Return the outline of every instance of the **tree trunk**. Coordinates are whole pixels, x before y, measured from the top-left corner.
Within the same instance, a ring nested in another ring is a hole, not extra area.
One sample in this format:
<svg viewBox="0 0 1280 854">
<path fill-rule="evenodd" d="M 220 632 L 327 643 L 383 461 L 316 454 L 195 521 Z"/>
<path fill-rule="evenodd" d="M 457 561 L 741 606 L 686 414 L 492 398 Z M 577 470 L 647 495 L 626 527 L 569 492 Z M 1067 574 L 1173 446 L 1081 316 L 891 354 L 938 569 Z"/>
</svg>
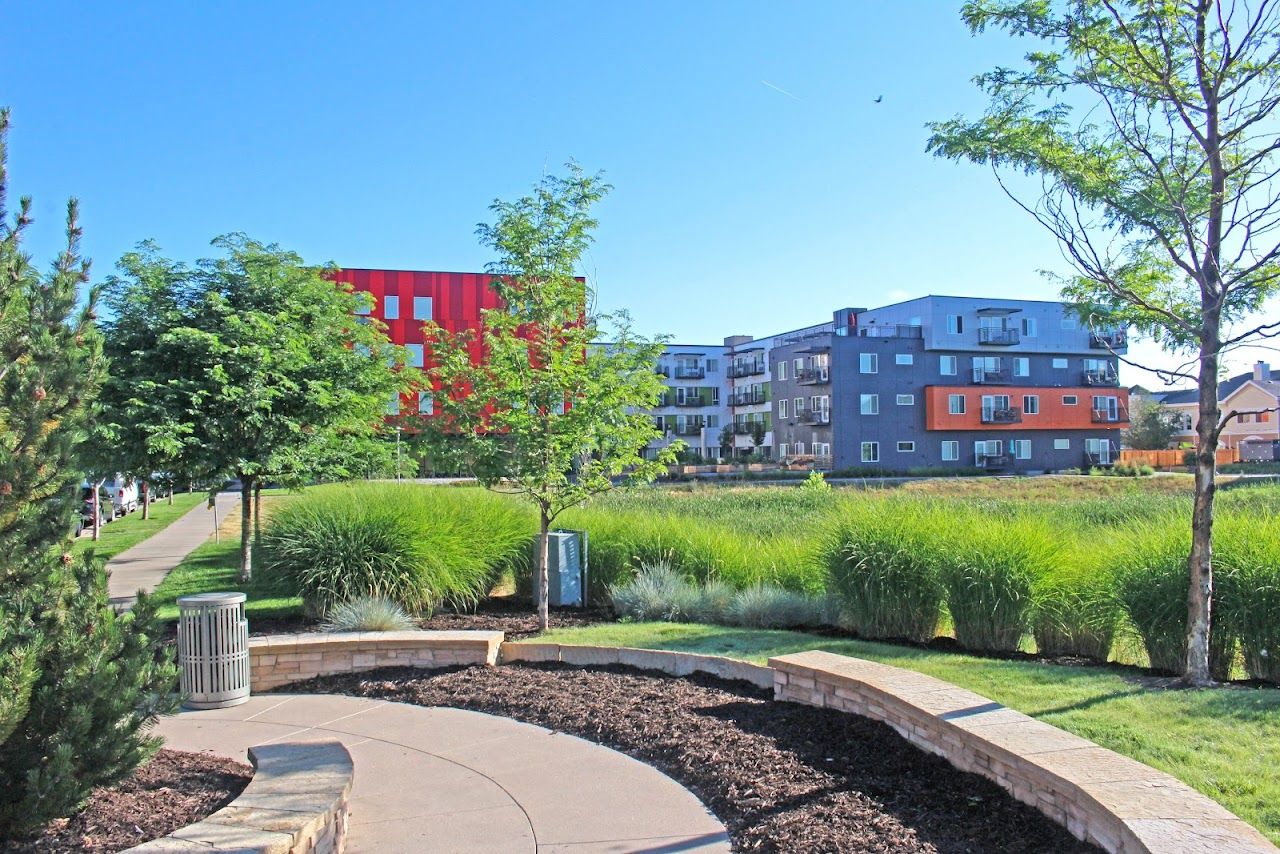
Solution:
<svg viewBox="0 0 1280 854">
<path fill-rule="evenodd" d="M 144 521 L 150 519 L 150 489 L 147 481 L 140 481 L 139 486 L 141 495 L 142 511 L 142 517 Z"/>
<path fill-rule="evenodd" d="M 545 509 L 540 512 L 540 528 L 539 545 L 535 589 L 536 603 L 540 631 L 547 631 L 549 627 L 549 574 L 548 570 L 549 554 L 549 533 L 550 519 Z"/>
<path fill-rule="evenodd" d="M 262 488 L 260 480 L 254 486 L 253 530 L 254 544 L 255 551 L 261 547 L 261 508 L 262 506 L 261 493 Z"/>
<path fill-rule="evenodd" d="M 93 515 L 92 522 L 92 541 L 98 541 L 100 537 L 101 518 L 100 495 L 99 486 L 95 483 L 92 489 L 92 511 Z"/>
<path fill-rule="evenodd" d="M 253 541 L 251 536 L 253 503 L 252 505 L 253 478 L 241 476 L 241 525 L 240 548 L 240 565 L 239 580 L 242 585 L 252 580 L 252 559 Z"/>
<path fill-rule="evenodd" d="M 1211 629 L 1213 582 L 1212 549 L 1213 509 L 1216 488 L 1216 456 L 1220 410 L 1218 398 L 1219 336 L 1219 318 L 1215 315 L 1205 317 L 1200 358 L 1199 389 L 1199 416 L 1195 462 L 1195 488 L 1192 525 L 1192 546 L 1188 561 L 1189 578 L 1186 659 L 1183 679 L 1188 685 L 1203 686 L 1212 684 L 1209 637 Z"/>
<path fill-rule="evenodd" d="M 176 491 L 176 483 L 170 482 L 168 490 L 168 504 L 172 507 L 174 500 L 174 494 Z"/>
</svg>

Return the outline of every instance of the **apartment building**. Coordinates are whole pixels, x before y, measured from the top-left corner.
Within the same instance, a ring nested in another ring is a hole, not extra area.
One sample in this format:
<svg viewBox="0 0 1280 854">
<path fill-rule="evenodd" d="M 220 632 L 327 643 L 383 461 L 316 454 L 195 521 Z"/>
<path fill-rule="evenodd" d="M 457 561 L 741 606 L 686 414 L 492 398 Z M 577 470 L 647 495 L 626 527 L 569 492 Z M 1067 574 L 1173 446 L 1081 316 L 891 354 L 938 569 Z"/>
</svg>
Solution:
<svg viewBox="0 0 1280 854">
<path fill-rule="evenodd" d="M 1264 443 L 1280 441 L 1280 418 L 1276 417 L 1280 405 L 1280 380 L 1273 379 L 1269 363 L 1258 361 L 1250 372 L 1237 375 L 1219 383 L 1218 390 L 1219 405 L 1224 416 L 1234 411 L 1238 415 L 1226 423 L 1220 435 L 1222 447 L 1235 448 L 1247 443 Z M 1195 431 L 1199 418 L 1199 392 L 1195 388 L 1154 394 L 1153 397 L 1172 413 L 1178 432 L 1174 439 L 1174 445 L 1197 445 L 1198 439 Z"/>
<path fill-rule="evenodd" d="M 731 422 L 727 378 L 729 367 L 724 347 L 720 345 L 669 345 L 656 369 L 663 378 L 666 390 L 658 406 L 652 413 L 662 437 L 649 445 L 648 451 L 652 453 L 676 440 L 681 440 L 694 453 L 704 459 L 717 459 L 720 455 L 720 435 L 725 425 Z"/>
</svg>

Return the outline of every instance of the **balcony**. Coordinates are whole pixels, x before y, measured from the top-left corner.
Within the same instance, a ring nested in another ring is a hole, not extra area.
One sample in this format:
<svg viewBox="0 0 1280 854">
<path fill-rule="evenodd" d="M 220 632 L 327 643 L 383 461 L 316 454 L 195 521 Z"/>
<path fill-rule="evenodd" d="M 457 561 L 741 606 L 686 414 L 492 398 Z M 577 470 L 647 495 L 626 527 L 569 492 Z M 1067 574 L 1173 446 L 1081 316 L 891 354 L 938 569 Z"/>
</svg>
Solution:
<svg viewBox="0 0 1280 854">
<path fill-rule="evenodd" d="M 1004 346 L 1010 346 L 1020 343 L 1020 332 L 1015 329 L 1006 329 L 994 327 L 979 327 L 978 332 L 978 343 L 983 345 Z"/>
<path fill-rule="evenodd" d="M 977 467 L 986 470 L 997 470 L 1009 467 L 1010 463 L 1010 457 L 1006 454 L 981 454 L 976 457 Z"/>
<path fill-rule="evenodd" d="M 1090 334 L 1089 346 L 1093 349 L 1118 350 L 1127 347 L 1127 332 L 1123 330 L 1113 330 L 1111 331 L 1095 331 Z"/>
<path fill-rule="evenodd" d="M 1084 455 L 1085 459 L 1085 466 L 1088 468 L 1099 467 L 1109 467 L 1114 465 L 1117 461 L 1118 455 L 1113 446 L 1109 446 L 1099 450 L 1093 451 L 1086 450 Z"/>
<path fill-rule="evenodd" d="M 676 435 L 699 435 L 706 425 L 703 421 L 690 421 L 682 424 L 677 422 L 675 429 Z"/>
<path fill-rule="evenodd" d="M 1118 374 L 1112 370 L 1085 370 L 1082 375 L 1084 385 L 1089 386 L 1119 386 Z"/>
<path fill-rule="evenodd" d="M 975 384 L 982 384 L 986 385 L 995 384 L 1007 384 L 1011 383 L 1011 371 L 1007 368 L 999 368 L 994 370 L 981 368 L 973 368 L 972 381 Z"/>
<path fill-rule="evenodd" d="M 734 393 L 730 398 L 730 404 L 733 406 L 738 406 L 757 405 L 766 403 L 766 397 L 763 390 L 746 390 Z"/>
<path fill-rule="evenodd" d="M 655 367 L 655 372 L 656 374 L 665 378 L 670 376 L 670 367 L 663 365 L 659 365 Z"/>
<path fill-rule="evenodd" d="M 796 372 L 795 376 L 795 380 L 798 384 L 805 385 L 816 385 L 829 383 L 829 367 L 825 366 L 817 366 L 809 368 L 803 368 Z"/>
<path fill-rule="evenodd" d="M 830 424 L 830 410 L 805 408 L 796 414 L 796 418 L 803 424 L 817 426 L 821 426 Z"/>
<path fill-rule="evenodd" d="M 1126 407 L 1119 406 L 1114 409 L 1108 408 L 1095 408 L 1091 410 L 1091 419 L 1093 423 L 1124 423 L 1129 421 Z"/>
<path fill-rule="evenodd" d="M 1022 412 L 1021 408 L 1013 407 L 1004 407 L 1002 408 L 984 408 L 981 413 L 981 423 L 986 424 L 1010 424 L 1021 423 L 1022 419 Z"/>
<path fill-rule="evenodd" d="M 923 339 L 923 327 L 919 325 L 897 324 L 879 325 L 860 327 L 855 331 L 858 337 L 894 338 Z"/>
<path fill-rule="evenodd" d="M 756 424 L 760 424 L 761 428 L 765 426 L 760 422 L 734 422 L 732 425 L 732 432 L 736 435 L 752 435 L 752 427 Z"/>
<path fill-rule="evenodd" d="M 766 371 L 766 366 L 763 360 L 743 362 L 734 363 L 729 367 L 728 374 L 730 378 L 741 378 L 758 375 L 763 375 Z"/>
<path fill-rule="evenodd" d="M 705 378 L 705 368 L 700 366 L 678 365 L 675 369 L 675 379 L 701 379 Z"/>
<path fill-rule="evenodd" d="M 674 405 L 677 407 L 701 407 L 711 405 L 710 398 L 699 395 L 687 395 L 682 399 L 676 397 Z"/>
</svg>

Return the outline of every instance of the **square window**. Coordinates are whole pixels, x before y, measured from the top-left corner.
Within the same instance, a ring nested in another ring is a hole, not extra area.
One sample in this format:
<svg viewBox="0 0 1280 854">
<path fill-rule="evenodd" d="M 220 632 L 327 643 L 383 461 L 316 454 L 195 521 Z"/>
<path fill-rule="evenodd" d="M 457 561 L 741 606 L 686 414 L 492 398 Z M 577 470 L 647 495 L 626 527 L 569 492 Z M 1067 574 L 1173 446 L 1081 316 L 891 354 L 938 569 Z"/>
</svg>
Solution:
<svg viewBox="0 0 1280 854">
<path fill-rule="evenodd" d="M 371 293 L 363 291 L 354 291 L 356 306 L 355 311 L 357 315 L 370 315 L 376 305 L 376 299 Z"/>
<path fill-rule="evenodd" d="M 957 374 L 958 358 L 953 355 L 940 356 L 940 374 L 946 376 L 953 376 Z"/>
<path fill-rule="evenodd" d="M 1062 399 L 1063 406 L 1073 406 L 1078 404 L 1078 395 L 1064 395 Z"/>
<path fill-rule="evenodd" d="M 705 363 L 705 371 L 708 373 L 717 373 L 719 369 L 718 364 L 718 359 L 707 359 Z"/>
<path fill-rule="evenodd" d="M 959 458 L 959 442 L 954 440 L 946 440 L 941 443 L 941 459 L 944 461 L 957 461 Z"/>
<path fill-rule="evenodd" d="M 413 319 L 417 320 L 426 321 L 433 319 L 433 299 L 430 297 L 414 297 Z"/>
<path fill-rule="evenodd" d="M 433 414 L 434 408 L 434 401 L 433 394 L 429 392 L 421 391 L 418 394 L 418 413 L 428 415 Z"/>
<path fill-rule="evenodd" d="M 897 452 L 909 453 L 915 451 L 915 443 L 912 441 L 899 441 L 897 444 Z"/>
<path fill-rule="evenodd" d="M 397 392 L 392 394 L 387 403 L 386 412 L 389 415 L 398 415 L 400 412 L 400 394 Z"/>
<path fill-rule="evenodd" d="M 1029 376 L 1029 358 L 1025 357 L 1014 357 L 1013 362 L 1014 369 L 1013 374 L 1017 377 L 1025 377 Z"/>
<path fill-rule="evenodd" d="M 860 410 L 862 415 L 877 415 L 879 412 L 878 399 L 878 394 L 862 394 L 860 397 Z"/>
<path fill-rule="evenodd" d="M 896 404 L 902 406 L 910 406 L 914 405 L 914 394 L 898 394 L 896 397 Z"/>
<path fill-rule="evenodd" d="M 1066 330 L 1073 330 L 1077 328 L 1077 320 L 1075 316 L 1071 315 L 1064 315 L 1061 320 L 1061 329 Z"/>
<path fill-rule="evenodd" d="M 898 365 L 913 365 L 913 354 L 895 354 L 895 363 Z"/>
<path fill-rule="evenodd" d="M 424 345 L 420 344 L 409 344 L 405 346 L 408 353 L 408 366 L 421 369 L 424 365 Z"/>
<path fill-rule="evenodd" d="M 947 316 L 947 329 L 949 334 L 963 334 L 963 320 L 961 315 L 953 314 Z"/>
<path fill-rule="evenodd" d="M 388 320 L 399 319 L 399 296 L 389 295 L 384 297 L 384 310 L 383 317 Z"/>
<path fill-rule="evenodd" d="M 962 415 L 966 413 L 965 402 L 965 396 L 962 394 L 950 394 L 948 397 L 948 412 L 952 415 Z"/>
<path fill-rule="evenodd" d="M 1023 337 L 1036 337 L 1037 333 L 1037 322 L 1036 318 L 1030 317 L 1025 317 L 1021 319 L 1021 333 Z"/>
<path fill-rule="evenodd" d="M 861 453 L 860 457 L 862 463 L 875 463 L 879 462 L 879 442 L 862 442 L 860 448 Z"/>
<path fill-rule="evenodd" d="M 1031 458 L 1031 441 L 1027 439 L 1014 440 L 1015 459 L 1023 460 L 1027 460 Z"/>
<path fill-rule="evenodd" d="M 1023 395 L 1023 415 L 1034 415 L 1039 414 L 1039 395 Z"/>
<path fill-rule="evenodd" d="M 1068 360 L 1064 358 L 1054 358 L 1052 361 L 1052 367 L 1055 369 L 1066 369 L 1068 366 Z"/>
<path fill-rule="evenodd" d="M 878 354 L 872 353 L 861 353 L 859 356 L 859 372 L 865 374 L 873 374 L 878 372 Z"/>
<path fill-rule="evenodd" d="M 1054 439 L 1054 450 L 1069 450 L 1070 446 L 1070 440 L 1066 438 Z"/>
</svg>

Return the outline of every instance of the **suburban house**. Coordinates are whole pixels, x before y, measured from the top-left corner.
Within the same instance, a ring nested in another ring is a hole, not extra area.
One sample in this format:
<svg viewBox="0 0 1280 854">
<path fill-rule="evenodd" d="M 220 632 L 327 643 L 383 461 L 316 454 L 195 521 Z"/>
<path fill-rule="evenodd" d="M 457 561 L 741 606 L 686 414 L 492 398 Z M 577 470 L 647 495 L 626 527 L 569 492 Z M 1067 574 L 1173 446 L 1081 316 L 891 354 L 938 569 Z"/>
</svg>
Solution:
<svg viewBox="0 0 1280 854">
<path fill-rule="evenodd" d="M 1238 375 L 1218 383 L 1218 399 L 1224 417 L 1233 411 L 1242 413 L 1226 425 L 1221 434 L 1222 447 L 1237 448 L 1243 443 L 1265 443 L 1280 440 L 1280 417 L 1276 414 L 1280 404 L 1280 381 L 1273 380 L 1268 363 L 1258 361 L 1251 372 Z M 1178 444 L 1194 445 L 1196 441 L 1195 427 L 1198 420 L 1198 392 L 1195 388 L 1156 395 L 1164 407 L 1174 415 L 1179 431 L 1174 440 Z"/>
</svg>

